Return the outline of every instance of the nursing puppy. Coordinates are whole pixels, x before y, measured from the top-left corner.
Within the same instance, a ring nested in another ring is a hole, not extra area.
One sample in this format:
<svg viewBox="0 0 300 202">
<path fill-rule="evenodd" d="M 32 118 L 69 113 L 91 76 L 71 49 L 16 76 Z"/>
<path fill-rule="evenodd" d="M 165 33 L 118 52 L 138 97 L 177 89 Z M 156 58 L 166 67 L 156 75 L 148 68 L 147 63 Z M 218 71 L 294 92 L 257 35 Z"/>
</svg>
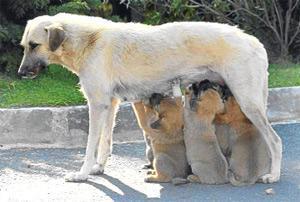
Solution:
<svg viewBox="0 0 300 202">
<path fill-rule="evenodd" d="M 269 173 L 261 177 L 264 183 L 279 181 L 280 173 L 282 144 L 280 139 L 267 120 L 266 111 L 268 91 L 268 61 L 266 52 L 263 46 L 256 38 L 244 33 L 236 27 L 223 24 L 200 22 L 178 22 L 155 26 L 151 26 L 134 23 L 116 23 L 101 18 L 66 14 L 58 14 L 54 16 L 41 16 L 29 21 L 26 26 L 21 43 L 24 48 L 24 55 L 18 72 L 20 76 L 34 78 L 43 66 L 53 63 L 61 64 L 79 76 L 81 86 L 89 106 L 89 133 L 85 160 L 79 172 L 68 174 L 65 179 L 69 181 L 86 181 L 89 173 L 98 169 L 98 173 L 102 173 L 111 149 L 112 126 L 118 106 L 112 103 L 114 99 L 119 99 L 133 101 L 148 97 L 153 93 L 164 93 L 172 90 L 167 83 L 179 77 L 182 87 L 201 80 L 207 79 L 228 84 L 242 110 L 245 114 L 258 129 L 268 148 L 268 154 L 272 159 Z M 95 154 L 99 144 L 98 159 Z"/>
<path fill-rule="evenodd" d="M 215 124 L 224 124 L 228 125 L 232 129 L 231 133 L 223 134 L 217 134 L 218 139 L 225 138 L 221 136 L 227 136 L 228 143 L 226 148 L 221 148 L 225 151 L 231 155 L 228 156 L 229 168 L 229 179 L 231 183 L 236 186 L 246 185 L 253 184 L 258 181 L 260 177 L 266 174 L 269 169 L 270 163 L 270 158 L 267 153 L 267 147 L 255 126 L 251 122 L 244 114 L 241 110 L 238 104 L 228 88 L 229 87 L 223 87 L 223 99 L 225 99 L 225 105 L 224 112 L 217 114 L 215 120 L 214 119 Z"/>
<path fill-rule="evenodd" d="M 186 178 L 188 173 L 188 165 L 186 157 L 186 152 L 183 137 L 183 106 L 181 97 L 174 98 L 164 97 L 160 94 L 153 94 L 150 99 L 148 104 L 141 102 L 134 103 L 135 111 L 140 125 L 150 140 L 154 158 L 153 163 L 153 171 L 151 171 L 145 179 L 146 182 L 171 182 L 175 184 L 183 183 L 187 182 Z"/>
<path fill-rule="evenodd" d="M 224 104 L 220 95 L 221 91 L 218 85 L 213 84 L 207 80 L 201 81 L 203 82 L 193 84 L 188 94 L 187 92 L 184 113 L 184 121 L 185 125 L 184 132 L 184 137 L 187 153 L 187 158 L 192 170 L 193 175 L 188 176 L 188 180 L 192 182 L 197 182 L 205 184 L 223 184 L 228 182 L 227 176 L 228 174 L 228 165 L 226 159 L 222 153 L 215 133 L 215 127 L 213 123 L 216 115 L 224 110 Z"/>
</svg>

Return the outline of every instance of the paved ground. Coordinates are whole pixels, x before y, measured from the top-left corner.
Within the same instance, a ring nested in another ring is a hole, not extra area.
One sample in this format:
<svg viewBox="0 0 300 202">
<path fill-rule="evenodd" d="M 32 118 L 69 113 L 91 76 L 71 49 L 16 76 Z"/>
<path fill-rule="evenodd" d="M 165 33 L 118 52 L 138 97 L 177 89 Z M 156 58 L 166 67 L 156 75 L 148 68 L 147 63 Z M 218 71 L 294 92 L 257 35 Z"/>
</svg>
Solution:
<svg viewBox="0 0 300 202">
<path fill-rule="evenodd" d="M 88 182 L 82 183 L 68 183 L 64 182 L 63 177 L 65 173 L 78 170 L 82 162 L 84 154 L 84 149 L 10 149 L 0 150 L 0 202 L 9 201 L 110 201 L 142 201 L 146 200 L 177 201 L 300 201 L 300 124 L 290 124 L 288 125 L 276 125 L 274 127 L 283 139 L 284 147 L 282 177 L 279 183 L 266 185 L 264 184 L 258 184 L 246 187 L 234 187 L 230 185 L 223 185 L 213 186 L 194 184 L 190 184 L 179 186 L 175 186 L 168 184 L 149 184 L 143 182 L 143 177 L 146 173 L 141 168 L 144 163 L 144 144 L 141 142 L 115 144 L 113 154 L 110 159 L 104 175 L 100 176 L 92 176 Z M 265 190 L 272 187 L 276 194 L 270 195 L 266 195 Z"/>
</svg>

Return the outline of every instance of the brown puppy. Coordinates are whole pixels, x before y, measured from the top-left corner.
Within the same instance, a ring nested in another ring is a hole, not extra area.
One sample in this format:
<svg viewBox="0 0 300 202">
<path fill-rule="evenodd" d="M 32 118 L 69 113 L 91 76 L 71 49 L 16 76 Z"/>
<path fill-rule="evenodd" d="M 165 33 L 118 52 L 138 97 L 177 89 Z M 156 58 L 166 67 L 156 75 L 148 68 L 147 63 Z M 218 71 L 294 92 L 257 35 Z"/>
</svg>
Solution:
<svg viewBox="0 0 300 202">
<path fill-rule="evenodd" d="M 215 115 L 223 111 L 224 107 L 220 94 L 221 90 L 218 85 L 213 84 L 207 80 L 201 82 L 193 85 L 186 97 L 186 100 L 184 112 L 184 119 L 185 123 L 184 134 L 184 138 L 186 146 L 188 162 L 191 166 L 193 175 L 188 176 L 188 180 L 192 182 L 197 182 L 207 184 L 222 184 L 228 182 L 227 175 L 228 167 L 226 159 L 224 156 L 218 143 L 213 122 Z"/>
<path fill-rule="evenodd" d="M 269 157 L 267 147 L 262 137 L 257 129 L 245 115 L 242 111 L 240 107 L 231 93 L 227 87 L 223 87 L 223 94 L 226 99 L 225 104 L 225 108 L 224 112 L 216 115 L 215 122 L 217 124 L 224 124 L 228 125 L 232 129 L 231 133 L 227 134 L 227 138 L 228 142 L 225 147 L 220 144 L 223 150 L 223 151 L 227 150 L 229 165 L 229 179 L 231 183 L 236 186 L 246 185 L 250 184 L 254 184 L 259 178 L 268 172 L 271 158 Z M 218 139 L 224 139 L 225 134 L 218 134 L 217 132 Z"/>
<path fill-rule="evenodd" d="M 148 182 L 172 182 L 176 184 L 187 181 L 183 179 L 187 177 L 188 171 L 188 165 L 186 157 L 186 152 L 183 137 L 183 108 L 181 98 L 169 98 L 171 97 L 164 98 L 159 94 L 153 94 L 149 101 L 151 103 L 147 104 L 140 102 L 134 104 L 135 111 L 138 116 L 139 123 L 146 135 L 150 138 L 153 151 L 154 159 L 153 164 L 154 170 L 148 174 L 144 181 Z"/>
</svg>

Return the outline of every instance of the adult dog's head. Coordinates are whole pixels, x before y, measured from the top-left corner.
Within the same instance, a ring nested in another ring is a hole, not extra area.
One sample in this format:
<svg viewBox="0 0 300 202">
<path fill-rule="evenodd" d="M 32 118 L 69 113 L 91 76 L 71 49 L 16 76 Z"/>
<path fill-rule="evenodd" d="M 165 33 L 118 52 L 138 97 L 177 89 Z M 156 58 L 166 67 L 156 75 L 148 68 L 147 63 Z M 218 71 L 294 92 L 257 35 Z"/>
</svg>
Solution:
<svg viewBox="0 0 300 202">
<path fill-rule="evenodd" d="M 18 72 L 19 75 L 26 78 L 35 78 L 38 74 L 45 66 L 49 64 L 49 58 L 54 55 L 59 49 L 65 39 L 65 32 L 61 24 L 55 22 L 51 22 L 51 16 L 41 16 L 29 21 L 28 20 L 22 39 L 21 44 L 24 48 L 24 55 L 20 66 Z"/>
</svg>

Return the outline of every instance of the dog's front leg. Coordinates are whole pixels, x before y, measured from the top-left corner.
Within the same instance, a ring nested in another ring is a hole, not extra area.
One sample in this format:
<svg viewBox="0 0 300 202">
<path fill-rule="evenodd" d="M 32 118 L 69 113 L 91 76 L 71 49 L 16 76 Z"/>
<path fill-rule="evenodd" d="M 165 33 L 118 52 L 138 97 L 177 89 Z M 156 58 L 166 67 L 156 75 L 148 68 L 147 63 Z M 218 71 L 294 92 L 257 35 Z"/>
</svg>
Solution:
<svg viewBox="0 0 300 202">
<path fill-rule="evenodd" d="M 81 167 L 80 172 L 72 173 L 70 173 L 65 176 L 65 180 L 68 181 L 74 182 L 79 181 L 83 181 L 87 180 L 88 176 L 96 162 L 96 151 L 100 136 L 102 129 L 103 129 L 104 121 L 107 121 L 108 112 L 110 107 L 110 103 L 107 99 L 103 98 L 106 99 L 99 102 L 89 102 L 89 133 L 86 151 L 86 154 L 83 166 Z"/>
<path fill-rule="evenodd" d="M 108 108 L 108 112 L 107 119 L 104 123 L 103 128 L 99 142 L 98 149 L 97 162 L 93 167 L 90 173 L 91 174 L 95 175 L 102 174 L 104 170 L 104 168 L 108 158 L 112 151 L 112 138 L 113 130 L 115 122 L 115 118 L 119 108 L 120 103 L 120 99 L 112 98 L 111 102 L 111 106 Z"/>
</svg>

